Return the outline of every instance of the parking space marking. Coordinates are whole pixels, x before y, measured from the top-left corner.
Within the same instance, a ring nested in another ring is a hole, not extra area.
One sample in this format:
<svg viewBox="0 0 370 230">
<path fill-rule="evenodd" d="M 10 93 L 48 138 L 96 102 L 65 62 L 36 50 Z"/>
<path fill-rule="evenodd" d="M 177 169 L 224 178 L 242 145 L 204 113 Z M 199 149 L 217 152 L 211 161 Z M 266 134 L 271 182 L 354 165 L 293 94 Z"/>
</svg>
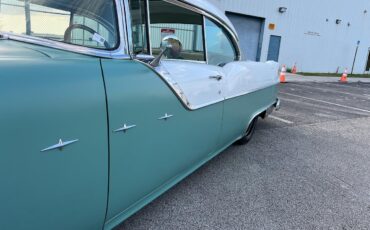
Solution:
<svg viewBox="0 0 370 230">
<path fill-rule="evenodd" d="M 324 88 L 319 87 L 315 86 L 314 87 L 306 85 L 291 83 L 289 84 L 294 85 L 300 87 L 312 89 L 313 88 L 315 89 L 324 91 L 329 92 L 342 94 L 351 96 L 356 97 L 368 99 L 370 99 L 370 95 L 364 94 L 357 94 L 346 92 L 341 91 L 339 90 Z"/>
<path fill-rule="evenodd" d="M 332 86 L 336 86 L 344 88 L 351 88 L 360 90 L 364 90 L 367 91 L 368 89 L 366 88 L 358 87 L 346 84 L 331 83 L 329 82 L 322 82 L 322 84 L 330 85 Z"/>
<path fill-rule="evenodd" d="M 312 98 L 302 96 L 289 93 L 281 92 L 279 93 L 287 95 L 304 99 L 314 101 L 323 103 L 333 105 L 335 106 L 349 109 L 363 112 L 370 113 L 370 110 L 367 110 L 354 107 L 343 105 L 326 101 Z"/>
<path fill-rule="evenodd" d="M 269 115 L 270 118 L 280 121 L 284 123 L 291 124 L 295 123 L 294 122 L 286 120 L 282 118 L 277 117 L 272 115 Z"/>
</svg>

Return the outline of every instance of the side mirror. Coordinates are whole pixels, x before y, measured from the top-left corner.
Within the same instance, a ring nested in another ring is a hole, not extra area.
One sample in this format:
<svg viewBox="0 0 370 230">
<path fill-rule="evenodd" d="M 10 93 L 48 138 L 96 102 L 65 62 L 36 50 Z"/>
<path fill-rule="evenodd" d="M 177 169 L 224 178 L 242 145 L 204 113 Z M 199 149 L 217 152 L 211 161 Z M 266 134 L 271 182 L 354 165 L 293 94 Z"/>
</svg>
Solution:
<svg viewBox="0 0 370 230">
<path fill-rule="evenodd" d="M 178 58 L 182 50 L 182 44 L 178 37 L 174 35 L 170 35 L 163 38 L 160 47 L 161 51 L 159 55 L 151 62 L 150 63 L 151 66 L 155 67 L 159 66 L 163 56 L 164 56 L 175 59 Z"/>
</svg>

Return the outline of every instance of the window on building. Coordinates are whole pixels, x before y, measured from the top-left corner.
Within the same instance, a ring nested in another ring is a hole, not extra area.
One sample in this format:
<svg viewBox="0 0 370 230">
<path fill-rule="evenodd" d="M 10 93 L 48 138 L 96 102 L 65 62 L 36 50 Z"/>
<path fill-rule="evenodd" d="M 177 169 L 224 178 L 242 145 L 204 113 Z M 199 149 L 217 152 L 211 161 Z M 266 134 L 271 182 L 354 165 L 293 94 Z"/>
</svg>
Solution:
<svg viewBox="0 0 370 230">
<path fill-rule="evenodd" d="M 160 45 L 163 38 L 169 35 L 174 35 L 178 37 L 182 44 L 182 51 L 178 59 L 192 60 L 197 61 L 205 61 L 203 34 L 203 16 L 192 11 L 180 7 L 162 0 L 149 0 L 150 18 L 150 32 L 151 36 L 150 40 L 152 48 L 153 55 L 158 55 L 160 52 Z"/>
<path fill-rule="evenodd" d="M 208 64 L 222 66 L 228 63 L 236 60 L 236 54 L 235 49 L 232 42 L 224 29 L 212 21 L 206 18 L 206 38 L 207 52 Z"/>
<path fill-rule="evenodd" d="M 1 9 L 0 18 L 0 31 L 36 37 L 79 45 L 102 49 L 114 49 L 118 44 L 118 38 L 115 8 L 113 0 L 109 1 L 103 0 L 81 1 L 77 0 L 62 0 L 58 1 L 52 0 L 0 0 Z"/>
</svg>

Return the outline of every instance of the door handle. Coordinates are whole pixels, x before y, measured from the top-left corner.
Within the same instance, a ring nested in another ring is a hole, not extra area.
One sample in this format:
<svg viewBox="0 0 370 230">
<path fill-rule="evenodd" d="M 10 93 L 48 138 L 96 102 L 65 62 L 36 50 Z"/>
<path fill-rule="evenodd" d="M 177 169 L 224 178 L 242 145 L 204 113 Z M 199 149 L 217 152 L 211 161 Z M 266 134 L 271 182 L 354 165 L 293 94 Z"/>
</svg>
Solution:
<svg viewBox="0 0 370 230">
<path fill-rule="evenodd" d="M 211 76 L 208 78 L 219 81 L 222 80 L 223 77 L 221 75 L 217 75 L 215 76 Z"/>
</svg>

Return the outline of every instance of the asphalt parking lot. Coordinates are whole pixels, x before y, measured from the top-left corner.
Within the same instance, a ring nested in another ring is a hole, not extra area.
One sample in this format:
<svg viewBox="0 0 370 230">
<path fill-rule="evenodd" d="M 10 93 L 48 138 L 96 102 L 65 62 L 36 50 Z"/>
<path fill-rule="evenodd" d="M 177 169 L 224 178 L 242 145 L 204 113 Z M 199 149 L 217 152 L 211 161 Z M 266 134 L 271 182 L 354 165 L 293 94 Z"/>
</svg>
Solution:
<svg viewBox="0 0 370 230">
<path fill-rule="evenodd" d="M 282 109 L 265 120 L 261 120 L 253 140 L 246 146 L 232 146 L 193 174 L 122 224 L 118 229 L 370 229 L 370 83 L 355 83 L 341 84 L 333 82 L 297 82 L 280 85 L 280 97 L 282 101 Z"/>
</svg>

